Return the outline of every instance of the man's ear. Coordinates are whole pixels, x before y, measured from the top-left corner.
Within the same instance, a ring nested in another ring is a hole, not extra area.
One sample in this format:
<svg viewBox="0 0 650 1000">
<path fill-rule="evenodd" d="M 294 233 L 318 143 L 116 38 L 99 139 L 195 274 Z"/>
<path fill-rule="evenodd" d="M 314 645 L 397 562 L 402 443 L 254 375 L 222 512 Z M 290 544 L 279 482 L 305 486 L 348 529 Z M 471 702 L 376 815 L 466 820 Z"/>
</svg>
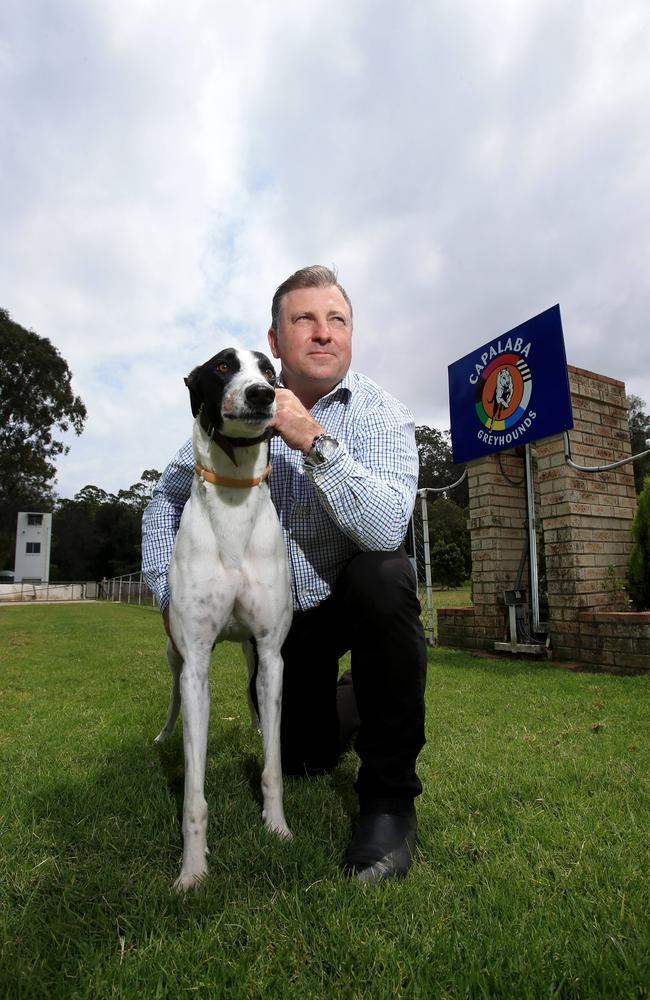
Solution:
<svg viewBox="0 0 650 1000">
<path fill-rule="evenodd" d="M 200 411 L 202 405 L 202 401 L 199 395 L 199 379 L 201 368 L 197 366 L 184 380 L 185 383 L 189 390 L 192 413 L 195 418 Z"/>
<path fill-rule="evenodd" d="M 278 335 L 276 330 L 272 327 L 268 331 L 268 341 L 269 345 L 272 355 L 275 359 L 279 359 L 280 357 L 278 341 Z"/>
</svg>

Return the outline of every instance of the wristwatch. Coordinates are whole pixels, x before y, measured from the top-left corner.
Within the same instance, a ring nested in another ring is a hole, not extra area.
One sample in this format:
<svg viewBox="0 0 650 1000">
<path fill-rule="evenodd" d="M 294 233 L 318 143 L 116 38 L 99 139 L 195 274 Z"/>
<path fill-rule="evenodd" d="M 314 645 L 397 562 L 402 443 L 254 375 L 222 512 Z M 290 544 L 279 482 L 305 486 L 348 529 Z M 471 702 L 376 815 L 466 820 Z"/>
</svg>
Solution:
<svg viewBox="0 0 650 1000">
<path fill-rule="evenodd" d="M 333 437 L 325 433 L 316 436 L 313 441 L 310 449 L 305 458 L 306 463 L 312 466 L 320 465 L 328 460 L 333 456 L 340 443 Z"/>
</svg>

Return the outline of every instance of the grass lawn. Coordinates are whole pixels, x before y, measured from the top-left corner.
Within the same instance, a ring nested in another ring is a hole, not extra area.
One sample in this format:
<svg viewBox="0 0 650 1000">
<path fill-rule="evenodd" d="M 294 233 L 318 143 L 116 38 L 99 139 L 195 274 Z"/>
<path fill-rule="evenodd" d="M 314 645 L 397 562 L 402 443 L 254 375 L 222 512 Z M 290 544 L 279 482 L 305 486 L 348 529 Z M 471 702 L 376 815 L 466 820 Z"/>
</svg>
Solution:
<svg viewBox="0 0 650 1000">
<path fill-rule="evenodd" d="M 471 583 L 469 581 L 461 587 L 452 590 L 434 587 L 430 596 L 433 621 L 433 635 L 437 638 L 438 633 L 437 612 L 440 608 L 453 607 L 472 607 Z M 422 617 L 427 643 L 430 639 L 429 602 L 425 586 L 420 586 L 419 595 L 422 611 Z"/>
<path fill-rule="evenodd" d="M 180 899 L 169 891 L 181 863 L 180 815 L 183 779 L 181 730 L 162 748 L 152 744 L 167 711 L 168 680 L 159 615 L 142 607 L 84 605 L 0 607 L 0 996 L 11 998 L 340 998 L 633 998 L 650 996 L 650 679 L 563 672 L 546 664 L 474 658 L 444 649 L 431 650 L 428 689 L 428 741 L 419 766 L 426 790 L 420 801 L 418 856 L 407 881 L 375 888 L 346 882 L 337 870 L 354 822 L 354 755 L 349 755 L 332 778 L 286 782 L 285 810 L 296 839 L 288 845 L 266 833 L 259 818 L 260 745 L 246 718 L 244 665 L 238 647 L 223 645 L 215 653 L 208 773 L 210 876 L 199 892 Z"/>
</svg>

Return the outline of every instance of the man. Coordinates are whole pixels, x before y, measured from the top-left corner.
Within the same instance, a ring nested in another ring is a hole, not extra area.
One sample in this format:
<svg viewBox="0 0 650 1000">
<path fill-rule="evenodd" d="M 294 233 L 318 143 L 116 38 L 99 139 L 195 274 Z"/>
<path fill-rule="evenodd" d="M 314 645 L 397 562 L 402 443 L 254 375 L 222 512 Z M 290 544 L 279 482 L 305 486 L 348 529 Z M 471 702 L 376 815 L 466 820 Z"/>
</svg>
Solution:
<svg viewBox="0 0 650 1000">
<path fill-rule="evenodd" d="M 426 654 L 413 571 L 402 545 L 415 499 L 419 466 L 412 417 L 405 408 L 368 378 L 351 370 L 352 306 L 348 296 L 331 270 L 315 266 L 301 269 L 281 284 L 274 295 L 268 340 L 273 356 L 281 362 L 272 453 L 271 493 L 282 527 L 291 567 L 294 619 L 283 648 L 282 764 L 285 775 L 308 775 L 332 771 L 357 724 L 356 749 L 361 762 L 356 785 L 361 817 L 342 865 L 348 875 L 368 883 L 405 875 L 413 859 L 416 832 L 415 798 L 422 790 L 414 765 L 424 742 L 424 694 Z M 188 441 L 163 474 L 143 518 L 143 569 L 161 607 L 167 630 L 167 572 L 173 541 L 193 477 L 192 449 Z M 351 672 L 337 685 L 340 656 L 351 650 Z"/>
</svg>

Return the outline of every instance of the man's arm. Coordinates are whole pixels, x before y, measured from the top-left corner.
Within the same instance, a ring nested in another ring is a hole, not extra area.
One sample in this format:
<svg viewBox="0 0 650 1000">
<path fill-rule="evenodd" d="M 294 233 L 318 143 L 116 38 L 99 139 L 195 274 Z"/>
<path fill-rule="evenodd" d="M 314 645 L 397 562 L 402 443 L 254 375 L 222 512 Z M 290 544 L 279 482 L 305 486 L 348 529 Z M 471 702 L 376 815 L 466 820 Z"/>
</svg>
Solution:
<svg viewBox="0 0 650 1000">
<path fill-rule="evenodd" d="M 404 540 L 415 501 L 418 477 L 418 459 L 414 424 L 406 410 L 399 414 L 370 412 L 355 443 L 355 456 L 342 444 L 329 461 L 317 466 L 306 465 L 307 475 L 317 489 L 320 501 L 345 534 L 364 550 L 391 551 L 399 547 Z"/>
<path fill-rule="evenodd" d="M 354 436 L 354 456 L 343 442 L 332 457 L 320 465 L 305 464 L 305 471 L 317 491 L 320 501 L 341 530 L 364 550 L 390 551 L 396 549 L 404 540 L 416 497 L 419 464 L 413 418 L 403 405 L 390 397 L 380 401 L 361 417 Z M 289 447 L 306 452 L 314 436 L 324 430 L 302 406 L 293 394 L 281 388 L 278 392 L 278 413 L 274 425 Z"/>
<path fill-rule="evenodd" d="M 153 491 L 152 499 L 143 514 L 142 527 L 142 570 L 148 585 L 155 595 L 165 622 L 169 601 L 169 589 L 167 575 L 176 534 L 178 530 L 183 509 L 190 495 L 194 469 L 194 462 L 191 441 L 187 441 L 177 453 L 167 467 Z"/>
</svg>

